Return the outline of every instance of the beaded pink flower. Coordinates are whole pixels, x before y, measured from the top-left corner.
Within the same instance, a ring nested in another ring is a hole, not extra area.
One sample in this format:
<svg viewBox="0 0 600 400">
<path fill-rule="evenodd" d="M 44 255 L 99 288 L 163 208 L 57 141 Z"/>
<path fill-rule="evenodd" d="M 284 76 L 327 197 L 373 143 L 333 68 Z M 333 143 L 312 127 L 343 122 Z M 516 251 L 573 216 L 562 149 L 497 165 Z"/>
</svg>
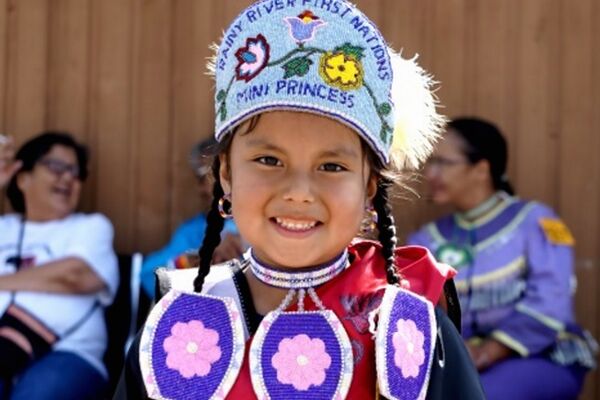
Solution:
<svg viewBox="0 0 600 400">
<path fill-rule="evenodd" d="M 394 356 L 395 365 L 400 369 L 404 378 L 414 377 L 415 379 L 419 374 L 419 369 L 423 364 L 425 359 L 424 348 L 424 335 L 417 327 L 413 320 L 400 319 L 397 323 L 397 330 L 393 335 L 392 340 L 395 351 Z"/>
<path fill-rule="evenodd" d="M 297 390 L 304 391 L 308 390 L 311 386 L 320 386 L 325 381 L 326 375 L 325 371 L 331 366 L 331 358 L 326 351 L 324 342 L 319 338 L 312 339 L 308 336 L 304 334 L 299 334 L 292 338 L 285 338 L 278 344 L 278 351 L 272 358 L 272 365 L 277 371 L 277 378 L 280 383 L 285 384 L 291 384 Z"/>
<path fill-rule="evenodd" d="M 256 38 L 247 38 L 245 46 L 237 50 L 235 54 L 238 61 L 238 64 L 235 71 L 237 80 L 241 80 L 248 82 L 255 77 L 266 67 L 270 57 L 270 47 L 265 37 L 260 33 Z"/>
<path fill-rule="evenodd" d="M 204 377 L 210 373 L 212 364 L 221 359 L 221 348 L 218 346 L 219 336 L 218 332 L 212 329 L 205 328 L 202 322 L 198 320 L 193 320 L 187 323 L 177 322 L 171 329 L 171 335 L 164 340 L 163 347 L 167 354 L 166 363 L 169 368 L 177 371 L 185 378 L 192 378 L 195 376 Z"/>
</svg>

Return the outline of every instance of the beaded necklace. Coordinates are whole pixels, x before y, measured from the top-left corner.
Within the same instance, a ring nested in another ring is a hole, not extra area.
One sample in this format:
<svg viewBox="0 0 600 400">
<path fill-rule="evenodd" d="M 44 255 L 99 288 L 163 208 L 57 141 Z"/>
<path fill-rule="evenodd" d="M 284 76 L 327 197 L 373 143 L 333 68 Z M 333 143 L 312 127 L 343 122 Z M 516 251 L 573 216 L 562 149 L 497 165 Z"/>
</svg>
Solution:
<svg viewBox="0 0 600 400">
<path fill-rule="evenodd" d="M 352 346 L 343 325 L 334 312 L 326 308 L 316 293 L 315 288 L 331 280 L 341 273 L 349 264 L 348 253 L 346 249 L 332 261 L 312 268 L 295 271 L 286 271 L 261 263 L 250 248 L 246 255 L 252 272 L 261 282 L 274 287 L 289 289 L 288 293 L 277 309 L 267 314 L 259 325 L 250 349 L 249 357 L 252 383 L 255 392 L 259 398 L 282 399 L 294 398 L 300 391 L 305 399 L 338 398 L 344 399 L 347 394 L 352 380 L 353 367 Z M 316 306 L 318 310 L 305 311 L 304 301 L 307 293 Z M 293 303 L 297 297 L 297 311 L 286 311 Z"/>
</svg>

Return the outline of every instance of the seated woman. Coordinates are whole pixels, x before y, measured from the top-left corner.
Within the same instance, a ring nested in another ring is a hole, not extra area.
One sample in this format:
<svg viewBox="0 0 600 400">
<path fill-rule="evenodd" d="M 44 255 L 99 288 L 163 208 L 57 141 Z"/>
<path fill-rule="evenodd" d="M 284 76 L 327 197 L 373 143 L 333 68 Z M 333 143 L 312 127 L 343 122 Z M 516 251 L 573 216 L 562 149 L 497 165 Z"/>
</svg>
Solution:
<svg viewBox="0 0 600 400">
<path fill-rule="evenodd" d="M 0 188 L 7 186 L 7 195 L 15 214 L 0 215 L 0 399 L 100 399 L 107 383 L 107 375 L 102 359 L 107 343 L 107 339 L 103 308 L 111 302 L 118 286 L 117 259 L 112 247 L 113 229 L 107 218 L 99 214 L 88 215 L 74 212 L 80 198 L 81 186 L 87 175 L 87 150 L 67 134 L 47 132 L 31 139 L 21 147 L 14 157 L 12 139 L 0 136 Z"/>
<path fill-rule="evenodd" d="M 537 202 L 521 200 L 515 197 L 506 177 L 507 149 L 505 140 L 495 126 L 483 120 L 462 118 L 452 121 L 425 169 L 425 176 L 430 186 L 433 202 L 440 205 L 451 205 L 455 212 L 423 227 L 409 239 L 409 243 L 426 246 L 435 253 L 438 259 L 459 269 L 456 281 L 462 308 L 463 334 L 474 362 L 481 373 L 482 384 L 489 399 L 575 399 L 581 389 L 585 372 L 596 364 L 587 337 L 574 322 L 572 302 L 574 276 L 573 265 L 573 239 L 568 229 L 550 208 Z"/>
</svg>

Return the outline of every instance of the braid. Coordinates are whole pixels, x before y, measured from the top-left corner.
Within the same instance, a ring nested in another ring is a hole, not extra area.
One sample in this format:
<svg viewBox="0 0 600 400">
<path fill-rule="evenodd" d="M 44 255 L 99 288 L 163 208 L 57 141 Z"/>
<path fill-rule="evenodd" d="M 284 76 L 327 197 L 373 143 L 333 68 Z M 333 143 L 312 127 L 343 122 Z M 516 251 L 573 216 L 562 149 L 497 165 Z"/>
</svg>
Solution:
<svg viewBox="0 0 600 400">
<path fill-rule="evenodd" d="M 220 199 L 224 194 L 223 190 L 220 183 L 219 171 L 220 167 L 220 160 L 216 156 L 212 168 L 214 177 L 213 196 L 211 207 L 207 215 L 207 224 L 204 239 L 198 253 L 199 257 L 199 261 L 198 274 L 194 281 L 194 288 L 195 292 L 201 292 L 204 281 L 210 271 L 211 263 L 214 251 L 221 241 L 221 232 L 224 225 L 224 221 L 218 210 L 218 204 Z"/>
<path fill-rule="evenodd" d="M 384 178 L 380 178 L 378 182 L 377 192 L 373 200 L 373 206 L 378 215 L 377 226 L 379 234 L 378 239 L 382 246 L 382 253 L 386 263 L 387 281 L 391 284 L 397 284 L 401 281 L 395 266 L 395 250 L 397 242 L 396 235 L 396 231 L 393 217 L 391 213 L 391 209 L 388 203 L 388 192 L 391 182 Z"/>
</svg>

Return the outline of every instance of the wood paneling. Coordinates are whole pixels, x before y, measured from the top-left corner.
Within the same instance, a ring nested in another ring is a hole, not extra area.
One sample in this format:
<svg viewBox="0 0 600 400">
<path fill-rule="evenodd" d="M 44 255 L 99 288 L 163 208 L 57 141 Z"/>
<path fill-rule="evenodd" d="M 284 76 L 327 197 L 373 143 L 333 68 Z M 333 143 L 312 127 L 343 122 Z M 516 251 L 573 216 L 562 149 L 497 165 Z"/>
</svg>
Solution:
<svg viewBox="0 0 600 400">
<path fill-rule="evenodd" d="M 116 229 L 116 247 L 121 252 L 148 251 L 162 245 L 174 227 L 198 210 L 193 177 L 187 165 L 190 146 L 213 132 L 212 84 L 204 70 L 210 43 L 218 41 L 227 24 L 251 0 L 0 0 L 0 130 L 15 136 L 19 144 L 43 129 L 68 129 L 89 146 L 92 154 L 91 175 L 83 194 L 82 209 L 108 214 Z M 600 247 L 600 119 L 600 5 L 597 0 L 419 0 L 356 0 L 394 47 L 408 57 L 418 54 L 421 64 L 441 82 L 438 94 L 448 116 L 479 115 L 496 121 L 508 137 L 510 149 L 509 174 L 520 196 L 548 202 L 564 218 L 577 237 L 577 273 L 580 281 L 577 302 L 578 317 L 598 337 L 600 333 L 599 283 Z M 444 212 L 411 195 L 411 200 L 397 200 L 395 210 L 401 239 L 428 219 Z M 587 380 L 585 399 L 600 398 L 597 372 Z"/>
</svg>

